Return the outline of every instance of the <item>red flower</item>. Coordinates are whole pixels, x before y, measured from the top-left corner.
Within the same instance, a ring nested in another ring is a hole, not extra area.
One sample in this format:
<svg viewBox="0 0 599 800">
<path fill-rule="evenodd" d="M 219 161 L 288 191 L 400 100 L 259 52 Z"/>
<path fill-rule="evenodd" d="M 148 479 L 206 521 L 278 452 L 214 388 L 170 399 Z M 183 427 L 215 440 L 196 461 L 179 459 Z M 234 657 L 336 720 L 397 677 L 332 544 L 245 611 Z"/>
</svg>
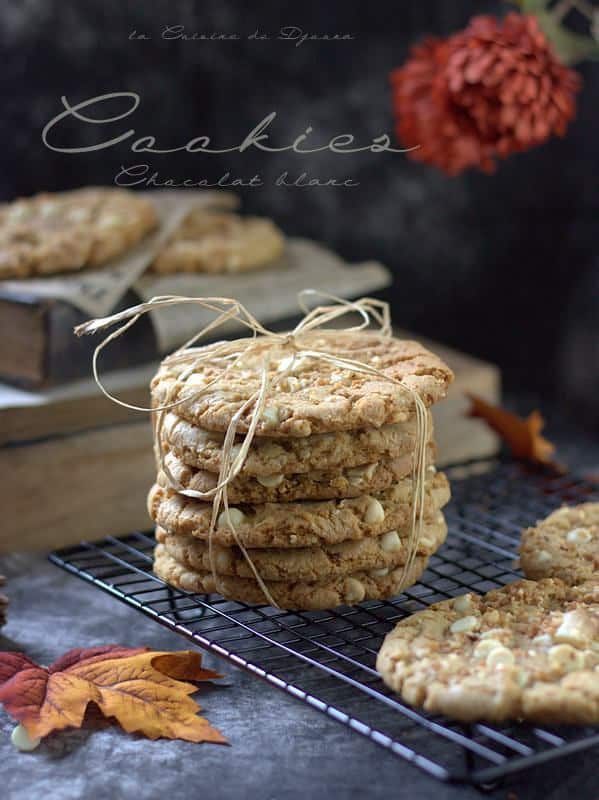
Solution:
<svg viewBox="0 0 599 800">
<path fill-rule="evenodd" d="M 413 48 L 410 60 L 391 74 L 394 110 L 397 118 L 396 130 L 403 147 L 419 147 L 409 153 L 411 158 L 435 165 L 452 176 L 471 166 L 491 173 L 495 168 L 495 159 L 536 146 L 554 134 L 563 135 L 576 110 L 575 95 L 582 84 L 578 73 L 564 65 L 556 56 L 534 17 L 511 13 L 501 20 L 486 15 L 473 18 L 467 28 L 445 39 L 429 38 Z"/>
</svg>

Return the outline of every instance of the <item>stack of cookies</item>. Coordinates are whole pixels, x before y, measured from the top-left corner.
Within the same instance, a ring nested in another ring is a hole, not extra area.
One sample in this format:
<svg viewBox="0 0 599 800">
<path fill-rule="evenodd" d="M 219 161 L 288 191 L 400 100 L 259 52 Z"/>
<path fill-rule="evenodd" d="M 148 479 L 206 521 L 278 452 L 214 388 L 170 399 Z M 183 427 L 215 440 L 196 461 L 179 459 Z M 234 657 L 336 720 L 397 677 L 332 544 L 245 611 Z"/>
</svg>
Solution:
<svg viewBox="0 0 599 800">
<path fill-rule="evenodd" d="M 216 344 L 201 348 L 202 362 L 182 381 L 185 361 L 177 357 L 165 359 L 152 383 L 153 407 L 176 403 L 156 429 L 163 454 L 156 483 L 149 493 L 148 508 L 156 527 L 155 573 L 169 583 L 192 592 L 219 593 L 229 599 L 259 604 L 268 602 L 256 572 L 278 607 L 289 609 L 321 609 L 392 597 L 419 579 L 429 558 L 445 540 L 446 526 L 441 510 L 450 498 L 446 477 L 434 468 L 435 447 L 431 435 L 426 445 L 427 468 L 424 489 L 423 524 L 415 558 L 409 560 L 414 488 L 412 472 L 419 431 L 413 393 L 417 394 L 428 408 L 444 396 L 452 377 L 449 367 L 417 343 L 385 337 L 377 333 L 321 330 L 301 335 L 301 349 L 322 352 L 368 364 L 409 387 L 411 392 L 386 378 L 360 373 L 314 356 L 297 357 L 289 344 L 258 343 L 232 367 Z M 238 474 L 227 486 L 229 510 L 220 509 L 215 528 L 211 533 L 212 503 L 187 496 L 185 490 L 207 493 L 218 484 L 225 433 L 234 416 L 238 415 L 237 435 L 231 454 L 235 460 L 251 421 L 252 407 L 247 401 L 259 390 L 266 353 L 270 388 L 249 451 Z M 246 548 L 249 562 L 238 544 Z"/>
</svg>

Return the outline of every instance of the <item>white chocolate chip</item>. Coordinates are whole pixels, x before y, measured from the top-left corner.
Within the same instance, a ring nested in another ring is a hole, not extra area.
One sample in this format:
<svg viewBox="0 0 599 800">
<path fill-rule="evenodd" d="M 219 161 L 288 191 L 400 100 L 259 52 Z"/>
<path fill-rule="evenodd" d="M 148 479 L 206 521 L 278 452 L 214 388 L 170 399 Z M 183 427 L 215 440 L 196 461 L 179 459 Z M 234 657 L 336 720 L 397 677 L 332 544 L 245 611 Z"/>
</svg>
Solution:
<svg viewBox="0 0 599 800">
<path fill-rule="evenodd" d="M 382 522 L 385 517 L 385 512 L 383 507 L 379 501 L 375 498 L 370 498 L 365 514 L 364 519 L 367 524 L 374 524 Z"/>
<path fill-rule="evenodd" d="M 370 571 L 370 576 L 374 578 L 384 577 L 389 574 L 390 568 L 386 567 L 387 568 L 374 569 Z"/>
<path fill-rule="evenodd" d="M 380 545 L 382 550 L 386 552 L 393 552 L 402 549 L 402 544 L 397 530 L 393 530 L 382 535 L 380 539 Z"/>
<path fill-rule="evenodd" d="M 567 541 L 578 544 L 587 543 L 592 540 L 592 533 L 588 528 L 580 527 L 569 531 L 566 537 Z"/>
<path fill-rule="evenodd" d="M 346 579 L 345 583 L 346 599 L 348 603 L 357 603 L 363 601 L 365 594 L 365 587 L 361 582 L 354 578 L 351 577 Z"/>
<path fill-rule="evenodd" d="M 11 734 L 11 742 L 17 749 L 24 752 L 28 752 L 32 751 L 38 747 L 41 741 L 40 738 L 31 739 L 24 726 L 19 723 L 13 730 Z"/>
<path fill-rule="evenodd" d="M 456 612 L 461 614 L 465 614 L 472 609 L 472 595 L 468 593 L 455 598 L 453 602 L 453 607 Z"/>
<path fill-rule="evenodd" d="M 273 488 L 279 486 L 283 482 L 284 478 L 284 474 L 273 474 L 275 475 L 259 476 L 257 477 L 257 481 L 263 486 L 269 488 Z"/>
<path fill-rule="evenodd" d="M 470 632 L 479 627 L 480 621 L 477 617 L 470 615 L 458 619 L 451 625 L 450 630 L 451 633 L 465 633 Z"/>
<path fill-rule="evenodd" d="M 378 461 L 374 463 L 365 465 L 349 469 L 346 472 L 350 485 L 356 485 L 360 483 L 364 480 L 371 480 L 378 465 Z"/>
<path fill-rule="evenodd" d="M 595 621 L 583 610 L 574 610 L 563 614 L 562 622 L 554 636 L 556 642 L 561 643 L 567 643 L 577 647 L 584 648 L 599 635 L 599 630 Z"/>
<path fill-rule="evenodd" d="M 229 509 L 229 516 L 231 523 L 235 528 L 241 524 L 246 518 L 244 513 L 238 509 L 233 507 Z M 217 527 L 219 528 L 228 527 L 229 525 L 227 517 L 227 511 L 222 511 L 218 518 Z"/>
<path fill-rule="evenodd" d="M 279 421 L 278 412 L 276 407 L 271 407 L 264 409 L 261 419 L 264 428 L 271 428 L 276 427 Z"/>
<path fill-rule="evenodd" d="M 501 642 L 495 639 L 481 639 L 477 644 L 474 649 L 474 653 L 475 657 L 480 658 L 486 658 L 490 652 L 497 648 L 502 646 Z"/>
<path fill-rule="evenodd" d="M 490 667 L 495 667 L 501 665 L 513 665 L 515 662 L 514 654 L 507 648 L 501 645 L 499 645 L 491 650 L 486 657 L 486 664 Z"/>
<path fill-rule="evenodd" d="M 559 644 L 550 648 L 548 655 L 551 667 L 561 672 L 570 672 L 581 668 L 584 663 L 584 657 L 582 653 L 568 644 Z"/>
<path fill-rule="evenodd" d="M 535 636 L 532 640 L 532 644 L 541 647 L 548 647 L 552 645 L 553 641 L 552 637 L 548 634 L 542 634 Z"/>
<path fill-rule="evenodd" d="M 98 224 L 100 228 L 104 228 L 115 227 L 121 223 L 121 217 L 115 214 L 107 214 L 99 218 Z"/>
<path fill-rule="evenodd" d="M 544 550 L 539 550 L 536 555 L 537 562 L 542 563 L 547 563 L 552 561 L 552 557 L 550 553 Z"/>
</svg>

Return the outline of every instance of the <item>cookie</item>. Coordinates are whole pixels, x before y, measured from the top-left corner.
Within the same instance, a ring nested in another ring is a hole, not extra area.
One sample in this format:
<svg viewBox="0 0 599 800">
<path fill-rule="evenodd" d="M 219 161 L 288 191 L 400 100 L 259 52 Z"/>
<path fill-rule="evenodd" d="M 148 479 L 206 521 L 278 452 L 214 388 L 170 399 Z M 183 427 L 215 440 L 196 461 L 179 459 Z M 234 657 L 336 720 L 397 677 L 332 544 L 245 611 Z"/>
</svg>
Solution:
<svg viewBox="0 0 599 800">
<path fill-rule="evenodd" d="M 291 610 L 317 610 L 333 608 L 343 605 L 354 605 L 366 600 L 390 598 L 394 596 L 415 583 L 426 569 L 427 558 L 417 557 L 406 576 L 402 566 L 381 577 L 374 577 L 364 571 L 319 582 L 297 582 L 271 581 L 266 585 L 272 597 L 280 608 Z M 263 591 L 255 580 L 226 576 L 215 576 L 209 572 L 194 571 L 176 561 L 168 554 L 163 545 L 156 546 L 154 558 L 154 573 L 166 582 L 186 591 L 208 594 L 217 593 L 228 599 L 251 604 L 264 605 L 268 604 Z"/>
<path fill-rule="evenodd" d="M 0 206 L 0 279 L 45 275 L 97 266 L 127 251 L 157 225 L 157 217 L 154 208 L 149 201 L 131 192 L 120 189 L 91 188 L 52 194 L 41 194 Z"/>
<path fill-rule="evenodd" d="M 536 580 L 548 577 L 557 577 L 570 584 L 580 583 L 599 576 L 599 503 L 588 503 L 572 507 L 562 507 L 534 526 L 524 531 L 520 547 L 520 562 L 522 570 L 527 577 Z"/>
<path fill-rule="evenodd" d="M 391 531 L 381 536 L 322 547 L 258 549 L 248 551 L 253 563 L 262 579 L 266 581 L 322 581 L 329 578 L 365 571 L 373 577 L 383 577 L 398 566 L 407 563 L 409 527 L 400 531 Z M 193 571 L 213 572 L 208 543 L 201 542 L 189 535 L 172 535 L 157 527 L 156 539 L 173 559 Z M 239 547 L 230 548 L 214 545 L 213 550 L 214 569 L 218 574 L 253 579 L 254 574 Z M 416 555 L 428 557 L 434 553 L 446 539 L 447 527 L 440 511 L 435 519 L 428 522 L 423 528 Z"/>
<path fill-rule="evenodd" d="M 260 370 L 265 358 L 269 359 L 268 373 L 273 384 L 256 429 L 257 436 L 282 437 L 299 437 L 407 422 L 414 410 L 414 400 L 409 393 L 391 381 L 339 367 L 316 357 L 294 357 L 290 344 L 275 346 L 258 339 L 234 367 L 222 354 L 222 342 L 193 350 L 207 357 L 186 381 L 178 379 L 189 365 L 176 353 L 164 360 L 151 384 L 152 401 L 155 407 L 185 399 L 177 408 L 177 415 L 191 423 L 209 431 L 226 431 L 234 416 L 259 389 L 261 381 Z M 391 378 L 401 381 L 419 395 L 427 407 L 443 398 L 453 377 L 449 368 L 436 356 L 417 343 L 385 336 L 377 332 L 318 330 L 301 334 L 296 340 L 296 346 L 359 361 L 375 367 Z M 241 413 L 237 430 L 246 433 L 252 411 L 249 406 Z M 246 343 L 240 340 L 230 345 L 244 347 Z M 197 391 L 209 384 L 206 391 L 198 396 Z"/>
<path fill-rule="evenodd" d="M 415 418 L 411 417 L 404 423 L 354 431 L 346 431 L 285 439 L 281 438 L 254 437 L 240 474 L 257 477 L 304 473 L 316 470 L 327 470 L 351 468 L 381 460 L 388 460 L 413 452 L 415 447 L 417 426 Z M 223 434 L 204 430 L 190 423 L 173 413 L 167 413 L 161 432 L 163 446 L 175 453 L 184 464 L 215 473 L 220 472 Z M 432 437 L 432 416 L 429 414 L 429 431 Z M 239 439 L 234 446 L 234 454 L 239 451 Z"/>
<path fill-rule="evenodd" d="M 196 209 L 189 214 L 167 244 L 160 251 L 151 265 L 151 271 L 164 274 L 182 272 L 232 273 L 256 269 L 271 263 L 283 254 L 285 237 L 271 220 L 254 217 L 242 217 L 233 213 Z"/>
<path fill-rule="evenodd" d="M 482 596 L 468 594 L 433 605 L 402 620 L 385 639 L 377 659 L 377 668 L 384 681 L 410 704 L 463 721 L 523 719 L 546 724 L 599 724 L 599 583 L 597 579 L 572 588 L 556 578 L 536 582 L 521 580 Z"/>
<path fill-rule="evenodd" d="M 281 503 L 305 499 L 338 499 L 379 493 L 412 473 L 413 455 L 407 454 L 402 457 L 384 461 L 379 461 L 344 470 L 318 471 L 295 474 L 279 474 L 255 478 L 239 475 L 227 485 L 228 502 L 260 504 L 276 502 Z M 184 465 L 173 453 L 165 453 L 164 464 L 178 484 L 185 489 L 206 493 L 215 488 L 218 483 L 218 474 Z M 166 474 L 160 471 L 156 482 L 167 490 L 171 485 Z M 435 447 L 431 444 L 428 449 L 428 464 L 432 463 Z"/>
<path fill-rule="evenodd" d="M 229 510 L 240 542 L 247 548 L 300 547 L 328 544 L 377 536 L 392 530 L 404 529 L 412 520 L 412 479 L 406 478 L 378 495 L 367 495 L 339 500 L 305 501 L 253 505 L 231 506 Z M 172 534 L 188 534 L 204 541 L 208 541 L 212 507 L 211 503 L 194 500 L 154 484 L 148 495 L 148 513 L 156 524 Z M 444 473 L 436 473 L 426 483 L 424 519 L 429 520 L 450 500 L 449 485 Z M 236 545 L 235 536 L 228 526 L 224 510 L 219 516 L 216 529 L 213 534 L 213 542 L 226 547 Z"/>
</svg>

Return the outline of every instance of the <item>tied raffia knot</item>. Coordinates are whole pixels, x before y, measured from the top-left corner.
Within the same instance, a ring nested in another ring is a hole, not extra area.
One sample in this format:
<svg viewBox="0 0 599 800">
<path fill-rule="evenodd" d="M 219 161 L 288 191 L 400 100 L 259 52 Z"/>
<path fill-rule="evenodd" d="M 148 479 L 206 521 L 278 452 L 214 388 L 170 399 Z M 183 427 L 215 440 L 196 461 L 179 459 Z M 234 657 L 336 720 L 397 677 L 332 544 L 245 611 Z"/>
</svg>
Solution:
<svg viewBox="0 0 599 800">
<path fill-rule="evenodd" d="M 428 437 L 428 418 L 426 406 L 417 392 L 401 381 L 366 363 L 336 355 L 324 349 L 314 350 L 303 339 L 305 334 L 316 329 L 326 333 L 326 325 L 347 315 L 358 315 L 360 320 L 357 325 L 329 330 L 335 334 L 360 331 L 375 325 L 375 331 L 382 339 L 392 337 L 389 304 L 370 298 L 348 301 L 310 289 L 298 294 L 298 305 L 305 315 L 291 332 L 279 333 L 268 330 L 239 302 L 231 298 L 215 297 L 158 296 L 110 316 L 88 321 L 74 328 L 78 336 L 93 333 L 123 323 L 95 348 L 92 365 L 95 381 L 105 397 L 127 409 L 153 413 L 155 449 L 157 461 L 171 488 L 178 493 L 191 498 L 213 502 L 208 540 L 211 569 L 217 590 L 219 583 L 213 552 L 213 533 L 222 514 L 269 605 L 278 607 L 239 537 L 229 511 L 227 487 L 242 470 L 271 391 L 292 373 L 296 362 L 303 358 L 320 360 L 326 364 L 394 383 L 409 396 L 414 405 L 417 424 L 416 446 L 412 463 L 413 489 L 408 554 L 403 570 L 404 577 L 409 574 L 414 562 L 421 533 L 425 494 L 426 448 Z M 216 317 L 162 362 L 163 366 L 174 366 L 178 371 L 163 405 L 152 407 L 136 406 L 122 401 L 107 390 L 99 377 L 98 360 L 103 348 L 125 333 L 143 315 L 151 311 L 180 304 L 193 304 L 215 313 Z M 210 392 L 214 384 L 223 380 L 243 363 L 253 363 L 260 378 L 259 388 L 246 399 L 232 416 L 223 439 L 220 469 L 216 485 L 206 492 L 184 487 L 172 473 L 166 460 L 161 436 L 167 412 L 182 404 L 191 402 Z M 208 348 L 195 345 L 232 319 L 252 333 L 246 338 L 217 342 Z M 201 385 L 189 384 L 189 378 L 214 358 L 223 363 L 223 370 L 216 378 Z M 233 450 L 240 422 L 247 416 L 248 423 L 237 453 Z M 306 304 L 307 297 L 321 297 L 331 301 L 331 305 L 320 305 L 310 310 Z M 270 369 L 275 357 L 278 362 L 275 372 Z M 285 351 L 289 351 L 285 359 L 280 357 Z"/>
</svg>

